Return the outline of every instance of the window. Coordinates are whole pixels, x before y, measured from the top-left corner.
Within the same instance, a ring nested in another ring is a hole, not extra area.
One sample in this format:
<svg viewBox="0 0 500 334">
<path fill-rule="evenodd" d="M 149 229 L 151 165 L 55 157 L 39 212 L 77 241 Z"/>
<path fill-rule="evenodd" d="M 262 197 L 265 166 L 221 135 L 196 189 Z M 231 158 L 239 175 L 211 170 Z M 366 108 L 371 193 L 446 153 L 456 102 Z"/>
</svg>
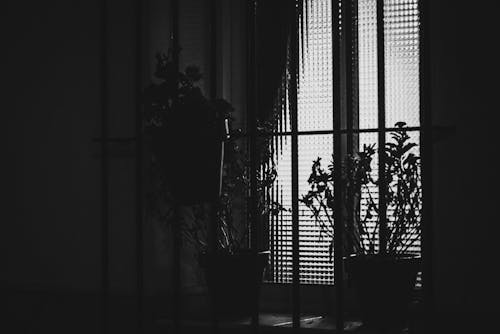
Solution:
<svg viewBox="0 0 500 334">
<path fill-rule="evenodd" d="M 347 135 L 341 137 L 355 150 L 361 150 L 363 145 L 374 143 L 378 148 L 380 131 L 386 134 L 387 141 L 391 140 L 388 133 L 397 122 L 406 122 L 412 141 L 418 143 L 420 134 L 419 57 L 419 23 L 418 0 L 384 0 L 383 19 L 385 106 L 381 117 L 379 113 L 378 51 L 377 20 L 377 0 L 352 0 L 351 22 L 347 26 L 353 28 L 345 38 L 343 46 L 352 52 L 351 64 L 344 58 L 339 58 L 348 74 L 342 81 L 352 99 L 344 102 L 344 119 L 350 118 L 351 130 L 346 122 L 341 125 Z M 333 73 L 332 29 L 337 23 L 332 18 L 332 0 L 305 0 L 299 27 L 300 32 L 297 100 L 298 152 L 298 181 L 299 197 L 308 191 L 307 181 L 312 163 L 319 156 L 325 164 L 330 162 L 333 149 L 333 117 L 341 114 L 342 110 L 334 110 L 334 86 L 341 83 L 334 82 Z M 300 283 L 305 284 L 333 284 L 334 268 L 329 249 L 330 241 L 326 238 L 321 239 L 319 228 L 311 217 L 309 210 L 301 202 L 299 209 Z M 291 92 L 286 90 L 279 117 L 279 133 L 272 139 L 273 157 L 276 164 L 278 177 L 272 190 L 272 197 L 287 207 L 292 207 L 292 158 L 289 109 L 286 95 Z M 278 283 L 292 283 L 292 212 L 282 212 L 279 216 L 271 218 L 269 230 L 271 257 L 268 281 Z M 416 240 L 408 250 L 420 252 L 420 240 Z M 392 211 L 389 205 L 387 211 L 387 220 L 390 225 Z M 373 184 L 375 196 L 378 188 Z M 379 124 L 380 119 L 385 120 L 385 124 Z M 379 162 L 375 158 L 374 167 Z"/>
</svg>

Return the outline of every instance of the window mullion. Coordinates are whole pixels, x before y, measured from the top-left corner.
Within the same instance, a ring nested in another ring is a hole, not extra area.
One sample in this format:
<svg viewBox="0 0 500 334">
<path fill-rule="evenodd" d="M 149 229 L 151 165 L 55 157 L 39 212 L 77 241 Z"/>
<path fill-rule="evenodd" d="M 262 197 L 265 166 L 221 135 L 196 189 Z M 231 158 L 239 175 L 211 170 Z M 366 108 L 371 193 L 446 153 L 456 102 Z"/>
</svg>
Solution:
<svg viewBox="0 0 500 334">
<path fill-rule="evenodd" d="M 385 165 L 386 165 L 385 152 L 386 132 L 385 125 L 385 54 L 384 31 L 384 0 L 377 0 L 377 67 L 378 101 L 378 125 L 379 129 L 378 136 L 378 172 L 379 180 L 378 184 L 379 190 L 379 249 L 381 253 L 386 253 L 388 238 L 387 217 L 386 188 Z"/>
<path fill-rule="evenodd" d="M 359 76 L 358 53 L 357 24 L 358 0 L 347 1 L 346 16 L 346 40 L 344 54 L 345 52 L 346 70 L 346 78 L 347 96 L 346 100 L 347 120 L 347 153 L 350 154 L 359 150 L 359 132 L 355 132 L 359 129 Z"/>
<path fill-rule="evenodd" d="M 291 165 L 292 187 L 291 191 L 292 205 L 292 301 L 292 324 L 295 329 L 300 328 L 300 265 L 299 232 L 299 197 L 298 193 L 299 189 L 298 177 L 299 173 L 298 168 L 298 87 L 299 51 L 299 26 L 300 14 L 302 6 L 302 0 L 296 0 L 295 13 L 291 29 L 290 58 L 290 78 L 289 101 L 291 128 Z"/>
<path fill-rule="evenodd" d="M 420 107 L 420 123 L 421 127 L 420 134 L 421 158 L 422 188 L 422 217 L 421 221 L 422 237 L 422 242 L 421 247 L 423 264 L 422 277 L 422 281 L 424 292 L 424 309 L 428 312 L 433 312 L 434 304 L 434 292 L 432 280 L 433 273 L 432 252 L 433 245 L 432 234 L 432 213 L 433 209 L 432 205 L 433 201 L 431 188 L 432 184 L 432 132 L 431 109 L 429 96 L 430 84 L 430 63 L 428 46 L 429 40 L 429 20 L 428 11 L 431 0 L 420 0 L 418 4 L 420 25 L 419 36 L 419 47 Z"/>
<path fill-rule="evenodd" d="M 343 271 L 339 268 L 342 268 L 343 230 L 342 224 L 340 224 L 342 217 L 342 207 L 341 200 L 342 196 L 341 177 L 341 153 L 342 155 L 341 130 L 342 124 L 341 119 L 343 103 L 343 99 L 345 96 L 345 87 L 341 84 L 343 67 L 341 63 L 341 43 L 341 28 L 344 29 L 345 25 L 345 20 L 343 16 L 341 19 L 341 5 L 345 5 L 345 1 L 340 0 L 332 0 L 332 49 L 333 61 L 332 65 L 333 71 L 333 146 L 334 149 L 333 156 L 334 205 L 333 216 L 334 222 L 334 281 L 336 297 L 336 327 L 338 332 L 342 333 L 344 325 L 343 320 Z"/>
</svg>

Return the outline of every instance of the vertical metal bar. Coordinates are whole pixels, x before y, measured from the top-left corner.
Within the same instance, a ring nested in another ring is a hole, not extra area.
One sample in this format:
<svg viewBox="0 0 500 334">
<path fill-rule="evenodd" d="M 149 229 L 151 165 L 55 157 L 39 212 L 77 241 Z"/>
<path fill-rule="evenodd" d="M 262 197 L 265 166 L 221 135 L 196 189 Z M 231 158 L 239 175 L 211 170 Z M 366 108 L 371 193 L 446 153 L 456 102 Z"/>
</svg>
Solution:
<svg viewBox="0 0 500 334">
<path fill-rule="evenodd" d="M 385 71 L 384 14 L 384 0 L 377 0 L 377 70 L 378 92 L 378 125 L 379 129 L 378 136 L 378 154 L 379 162 L 378 166 L 379 180 L 379 250 L 382 254 L 386 252 L 387 244 L 388 240 L 386 190 L 387 191 L 385 168 L 386 163 L 385 154 L 386 131 L 385 116 Z"/>
<path fill-rule="evenodd" d="M 341 169 L 342 150 L 341 135 L 342 97 L 345 88 L 341 81 L 342 76 L 341 73 L 341 28 L 344 21 L 344 17 L 340 18 L 340 8 L 341 2 L 337 0 L 332 0 L 332 25 L 333 85 L 333 145 L 334 167 L 333 171 L 334 183 L 334 272 L 334 281 L 336 297 L 336 333 L 342 333 L 344 328 L 343 309 L 343 260 L 342 256 L 343 242 L 342 206 Z"/>
<path fill-rule="evenodd" d="M 209 91 L 210 99 L 215 99 L 217 95 L 217 0 L 210 0 L 208 4 L 209 6 L 209 15 L 210 61 L 210 70 L 210 84 Z M 222 169 L 224 149 L 224 142 L 221 140 L 220 163 L 218 171 L 218 188 L 213 190 L 211 208 L 211 214 L 210 223 L 208 227 L 208 251 L 211 256 L 214 256 L 217 250 L 217 233 L 219 222 L 219 212 L 218 212 L 220 193 L 222 181 Z M 211 333 L 218 333 L 219 321 L 216 308 L 215 307 L 210 310 L 211 326 Z M 212 293 L 217 296 L 218 292 L 217 286 L 214 284 Z"/>
<path fill-rule="evenodd" d="M 101 0 L 100 44 L 100 96 L 101 118 L 101 159 L 100 163 L 101 175 L 101 273 L 100 316 L 100 332 L 104 334 L 108 332 L 108 306 L 109 284 L 109 152 L 108 148 L 109 126 L 108 79 L 108 51 L 107 47 L 108 39 L 108 0 Z"/>
<path fill-rule="evenodd" d="M 173 296 L 173 333 L 180 333 L 181 323 L 181 296 L 180 291 L 181 281 L 180 273 L 181 265 L 180 261 L 181 243 L 180 219 L 179 204 L 174 202 L 174 222 L 172 230 L 173 238 L 173 268 L 172 272 Z M 171 0 L 172 29 L 171 36 L 172 59 L 175 73 L 179 73 L 179 53 L 180 49 L 179 44 L 179 0 Z M 176 105 L 178 103 L 177 98 L 177 91 L 173 93 L 174 99 L 173 104 Z M 178 83 L 177 82 L 174 87 L 176 91 L 178 87 Z"/>
<path fill-rule="evenodd" d="M 282 253 L 283 255 L 284 249 L 284 219 L 283 221 L 284 215 L 282 210 L 280 213 L 279 225 L 279 229 L 278 233 L 279 237 L 279 245 L 278 252 L 281 256 L 281 258 L 279 264 L 279 282 L 284 282 L 284 259 Z M 280 194 L 280 203 L 283 203 L 283 191 L 281 187 L 279 188 Z"/>
<path fill-rule="evenodd" d="M 259 236 L 260 229 L 258 207 L 258 195 L 257 184 L 258 170 L 260 163 L 257 141 L 258 141 L 257 128 L 258 120 L 259 116 L 258 111 L 258 82 L 259 78 L 257 69 L 258 65 L 258 55 L 259 53 L 257 39 L 258 41 L 258 31 L 257 20 L 259 0 L 254 0 L 253 17 L 253 50 L 251 50 L 253 54 L 253 63 L 252 82 L 253 86 L 252 90 L 253 94 L 253 107 L 250 127 L 251 125 L 251 137 L 250 141 L 251 149 L 251 158 L 252 180 L 251 191 L 253 200 L 252 207 L 252 236 L 251 245 L 253 250 L 257 251 L 259 247 Z"/>
<path fill-rule="evenodd" d="M 255 114 L 256 110 L 256 81 L 255 71 L 256 69 L 256 53 L 255 55 L 256 43 L 256 23 L 256 0 L 251 0 L 247 2 L 247 90 L 247 129 L 249 136 L 250 166 L 249 170 L 250 176 L 250 197 L 249 208 L 250 230 L 250 246 L 252 248 L 257 246 L 257 241 L 254 228 L 256 228 L 256 224 L 254 220 L 256 211 L 256 202 L 254 197 L 256 194 L 256 174 L 257 166 L 255 153 L 256 147 L 256 121 L 257 115 Z"/>
<path fill-rule="evenodd" d="M 260 161 L 257 144 L 257 119 L 258 115 L 257 110 L 258 103 L 257 96 L 258 79 L 257 72 L 257 26 L 258 4 L 258 0 L 251 0 L 247 2 L 247 105 L 247 126 L 249 134 L 249 148 L 250 164 L 249 168 L 250 180 L 249 217 L 250 221 L 250 247 L 253 252 L 257 253 L 259 249 L 259 234 L 260 230 L 259 221 L 258 203 L 257 176 Z M 251 323 L 252 331 L 256 333 L 258 329 L 258 307 L 257 298 L 255 298 L 252 308 L 252 312 Z"/>
<path fill-rule="evenodd" d="M 353 126 L 353 148 L 357 151 L 359 151 L 360 145 L 360 138 L 359 133 L 354 131 L 359 130 L 360 124 L 359 108 L 360 102 L 360 98 L 359 91 L 360 93 L 359 64 L 359 6 L 359 0 L 352 0 L 351 16 L 352 28 L 352 86 L 351 86 L 353 98 L 353 104 L 352 108 L 353 118 L 352 122 Z"/>
<path fill-rule="evenodd" d="M 355 136 L 353 129 L 358 128 L 359 126 L 358 93 L 359 89 L 358 87 L 359 83 L 357 78 L 358 74 L 357 65 L 355 62 L 357 58 L 357 37 L 355 17 L 357 17 L 357 0 L 346 1 L 345 12 L 345 38 L 344 49 L 346 69 L 346 80 L 345 78 L 346 93 L 347 141 L 347 153 L 349 154 L 358 149 L 359 142 Z"/>
<path fill-rule="evenodd" d="M 352 153 L 353 147 L 353 111 L 352 88 L 352 81 L 353 83 L 352 74 L 353 67 L 352 60 L 352 11 L 351 0 L 347 1 L 343 1 L 343 19 L 345 30 L 343 30 L 344 34 L 343 38 L 344 42 L 343 44 L 344 52 L 345 76 L 346 107 L 345 109 L 346 117 L 347 139 L 346 137 L 347 145 L 346 153 Z"/>
<path fill-rule="evenodd" d="M 344 51 L 344 59 L 346 71 L 345 75 L 346 111 L 346 125 L 347 129 L 346 134 L 346 154 L 350 155 L 359 151 L 359 134 L 353 131 L 359 129 L 359 68 L 357 28 L 357 24 L 358 0 L 346 0 L 345 5 L 344 15 L 345 21 L 345 42 L 343 43 Z M 354 202 L 348 201 L 345 207 L 347 211 L 345 215 L 348 223 L 346 229 L 351 229 L 355 217 Z M 350 234 L 350 230 L 346 232 Z"/>
<path fill-rule="evenodd" d="M 430 15 L 429 11 L 430 1 L 426 0 L 419 0 L 419 10 L 420 31 L 419 40 L 419 67 L 420 89 L 420 119 L 421 127 L 420 136 L 421 158 L 422 188 L 422 199 L 423 197 L 421 222 L 422 234 L 422 281 L 424 304 L 426 323 L 429 323 L 429 316 L 433 315 L 434 305 L 433 264 L 433 242 L 432 233 L 433 219 L 432 215 L 433 209 L 432 186 L 432 132 L 431 105 L 430 94 L 431 90 L 430 65 L 430 37 L 429 33 Z"/>
<path fill-rule="evenodd" d="M 217 57 L 216 46 L 217 33 L 216 30 L 216 0 L 211 0 L 209 3 L 209 11 L 210 41 L 210 86 L 209 90 L 211 99 L 215 99 L 217 92 L 217 80 L 216 76 L 217 64 L 216 55 Z M 217 248 L 218 209 L 217 211 L 219 200 L 219 189 L 213 189 L 211 216 L 208 232 L 208 242 L 209 252 L 214 252 Z M 217 175 L 220 181 L 221 174 Z M 221 160 L 223 155 L 221 152 Z"/>
<path fill-rule="evenodd" d="M 292 198 L 292 322 L 294 331 L 298 332 L 300 325 L 300 270 L 299 219 L 298 186 L 298 101 L 297 97 L 298 93 L 299 45 L 299 35 L 298 27 L 302 0 L 295 0 L 294 16 L 291 25 L 290 42 L 290 86 L 289 99 L 291 127 L 291 154 Z"/>
<path fill-rule="evenodd" d="M 269 216 L 269 240 L 268 244 L 270 249 L 270 267 L 274 272 L 275 264 L 275 258 L 274 260 L 275 252 L 275 247 L 276 242 L 275 238 L 276 234 L 275 230 L 276 222 L 276 216 L 273 212 Z M 271 162 L 277 161 L 276 146 L 277 137 L 273 136 L 275 137 L 271 137 L 270 143 L 271 147 L 271 156 L 270 158 Z M 270 188 L 270 199 L 271 203 L 277 202 L 276 182 Z M 275 277 L 272 272 L 268 275 L 267 280 L 271 280 L 275 283 Z M 276 131 L 277 125 L 275 122 L 273 129 L 273 131 Z"/>
<path fill-rule="evenodd" d="M 215 100 L 217 92 L 217 0 L 210 0 L 210 98 Z"/>
<path fill-rule="evenodd" d="M 136 38 L 135 45 L 136 49 L 135 60 L 135 88 L 136 92 L 135 101 L 136 106 L 135 111 L 135 126 L 136 148 L 135 173 L 135 186 L 136 190 L 135 194 L 136 210 L 135 214 L 136 232 L 136 271 L 137 315 L 137 332 L 141 334 L 143 327 L 143 310 L 144 284 L 143 271 L 144 267 L 143 262 L 143 207 L 142 196 L 143 168 L 142 162 L 143 154 L 142 108 L 141 98 L 142 92 L 142 65 L 143 59 L 142 55 L 143 49 L 143 4 L 142 0 L 136 0 L 135 6 L 136 6 Z"/>
</svg>

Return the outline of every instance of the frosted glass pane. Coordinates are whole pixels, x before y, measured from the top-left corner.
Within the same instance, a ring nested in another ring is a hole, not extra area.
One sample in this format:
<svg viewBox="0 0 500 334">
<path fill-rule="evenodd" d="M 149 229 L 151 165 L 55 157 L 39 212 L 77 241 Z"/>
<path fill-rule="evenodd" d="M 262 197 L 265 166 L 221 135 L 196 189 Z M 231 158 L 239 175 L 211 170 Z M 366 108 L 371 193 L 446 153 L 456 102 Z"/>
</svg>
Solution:
<svg viewBox="0 0 500 334">
<path fill-rule="evenodd" d="M 333 284 L 333 264 L 329 254 L 329 247 L 331 240 L 328 236 L 321 237 L 320 229 L 313 218 L 311 218 L 311 212 L 303 203 L 299 203 L 300 256 L 300 275 L 302 283 L 315 284 Z M 308 193 L 310 187 L 307 181 L 311 172 L 311 167 L 315 159 L 321 158 L 322 167 L 327 170 L 332 161 L 333 145 L 333 135 L 312 135 L 299 137 L 299 198 Z M 324 213 L 323 217 L 326 222 L 328 218 Z M 329 210 L 330 219 L 332 214 Z"/>
<path fill-rule="evenodd" d="M 386 127 L 393 127 L 396 122 L 402 121 L 413 127 L 419 127 L 419 20 L 417 0 L 384 0 L 384 34 Z M 312 0 L 304 2 L 304 37 L 299 46 L 298 127 L 299 131 L 333 130 L 332 34 L 331 0 Z M 355 24 L 356 34 L 355 40 L 358 77 L 353 80 L 358 83 L 359 129 L 376 129 L 381 126 L 378 122 L 377 17 L 376 0 L 359 0 Z M 306 206 L 299 202 L 300 282 L 310 284 L 333 284 L 334 270 L 329 251 L 330 238 L 319 239 L 319 229 Z M 272 218 L 270 225 L 271 268 L 269 278 L 271 282 L 292 283 L 292 218 L 290 212 L 282 212 L 279 217 Z M 313 161 L 321 156 L 323 168 L 328 168 L 333 150 L 333 135 L 298 135 L 299 197 L 307 193 L 309 186 L 307 182 Z M 291 136 L 274 138 L 274 160 L 277 166 L 278 177 L 273 189 L 273 197 L 289 209 L 292 205 L 291 152 Z M 368 196 L 378 204 L 379 198 L 378 184 L 372 183 L 361 199 L 361 219 L 367 216 Z M 359 133 L 359 150 L 363 149 L 363 144 L 375 144 L 378 150 L 378 133 Z M 368 228 L 372 234 L 378 249 L 378 214 L 372 211 L 369 215 Z M 283 131 L 289 131 L 289 107 L 285 102 L 281 115 Z M 374 155 L 372 164 L 374 181 L 378 180 L 378 154 Z M 388 224 L 394 220 L 393 210 L 388 206 L 387 211 Z M 409 250 L 419 252 L 421 243 L 418 239 Z M 418 144 L 418 131 L 410 134 Z M 388 133 L 386 141 L 392 141 Z"/>
<path fill-rule="evenodd" d="M 358 3 L 358 48 L 359 70 L 359 129 L 378 128 L 378 106 L 377 53 L 377 28 L 376 5 L 376 0 L 360 0 Z"/>
<path fill-rule="evenodd" d="M 420 253 L 420 249 L 421 243 L 420 238 L 416 238 L 416 230 L 413 230 L 406 240 L 408 245 L 407 252 Z M 387 220 L 389 225 L 394 223 L 396 217 L 395 214 L 395 207 L 388 202 L 387 211 Z M 410 131 L 407 133 L 410 138 L 407 143 L 414 143 L 419 145 L 420 135 L 419 131 Z M 420 156 L 420 146 L 416 146 L 411 149 L 408 153 L 412 153 L 416 156 Z M 397 177 L 390 183 L 390 187 L 394 190 L 392 191 L 397 191 Z M 386 133 L 386 141 L 389 143 L 395 143 L 395 142 L 390 133 Z M 421 215 L 417 213 L 416 217 L 418 222 L 420 222 Z M 420 213 L 421 207 L 419 205 L 417 212 Z M 419 175 L 421 172 L 419 169 Z"/>
<path fill-rule="evenodd" d="M 327 130 L 333 129 L 333 114 L 332 109 L 333 105 L 332 66 L 332 37 L 331 0 L 316 0 L 314 1 L 306 1 L 308 17 L 304 18 L 307 20 L 307 30 L 303 43 L 300 42 L 298 104 L 298 131 Z"/>
<path fill-rule="evenodd" d="M 368 210 L 370 201 L 374 201 L 378 206 L 379 196 L 378 184 L 370 183 L 362 190 L 360 208 L 360 220 L 366 221 L 366 225 L 369 235 L 370 240 L 363 240 L 366 249 L 369 248 L 370 241 L 375 244 L 375 250 L 378 250 L 379 231 L 378 224 L 379 214 L 374 210 Z M 375 153 L 371 164 L 372 174 L 375 182 L 378 178 L 378 162 L 379 164 L 378 155 L 378 133 L 362 133 L 359 137 L 359 143 L 360 141 L 359 150 L 362 152 L 364 145 L 375 145 Z"/>
<path fill-rule="evenodd" d="M 319 229 L 311 218 L 309 209 L 300 203 L 299 208 L 300 278 L 301 283 L 314 284 L 333 284 L 333 265 L 329 257 L 329 239 L 319 240 Z M 282 212 L 280 216 L 270 221 L 271 253 L 271 275 L 270 280 L 274 282 L 288 283 L 292 281 L 292 218 L 290 212 Z M 299 197 L 306 193 L 309 187 L 307 180 L 310 174 L 313 160 L 321 157 L 326 169 L 330 163 L 333 147 L 332 135 L 299 136 L 299 167 Z M 290 210 L 292 204 L 291 197 L 292 188 L 291 175 L 291 137 L 282 137 L 282 142 L 275 156 L 278 176 L 272 191 L 277 199 Z"/>
<path fill-rule="evenodd" d="M 292 281 L 292 219 L 291 212 L 287 211 L 281 211 L 278 217 L 272 217 L 269 226 L 270 232 L 271 270 L 270 281 L 280 283 L 288 283 Z M 278 176 L 272 188 L 273 196 L 275 200 L 288 209 L 291 209 L 292 204 L 291 191 L 292 182 L 291 171 L 291 136 L 274 137 L 274 160 L 276 164 Z"/>
<path fill-rule="evenodd" d="M 406 122 L 408 126 L 419 126 L 419 111 L 420 107 L 419 102 L 419 25 L 418 0 L 384 0 L 385 75 L 386 97 L 386 127 L 393 127 L 395 123 L 401 121 Z"/>
</svg>

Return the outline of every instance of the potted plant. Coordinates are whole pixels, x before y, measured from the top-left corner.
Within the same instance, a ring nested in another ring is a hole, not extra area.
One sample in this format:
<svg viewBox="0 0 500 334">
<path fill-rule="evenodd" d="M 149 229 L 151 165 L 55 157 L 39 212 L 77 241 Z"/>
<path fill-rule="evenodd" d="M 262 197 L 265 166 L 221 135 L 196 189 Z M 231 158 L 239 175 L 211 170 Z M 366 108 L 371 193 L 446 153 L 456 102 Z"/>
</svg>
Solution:
<svg viewBox="0 0 500 334">
<path fill-rule="evenodd" d="M 411 252 L 412 248 L 421 238 L 420 220 L 422 204 L 421 187 L 420 160 L 415 151 L 417 144 L 411 141 L 404 122 L 397 122 L 395 131 L 391 133 L 392 141 L 387 142 L 383 151 L 385 155 L 385 184 L 380 184 L 371 165 L 375 154 L 375 145 L 364 145 L 363 150 L 354 154 L 347 155 L 342 164 L 342 178 L 343 197 L 341 201 L 343 209 L 343 254 L 346 272 L 349 280 L 356 289 L 364 326 L 380 330 L 398 330 L 405 326 L 407 315 L 407 308 L 411 297 L 420 263 L 420 255 Z M 333 250 L 333 211 L 334 207 L 333 186 L 333 162 L 327 169 L 323 168 L 319 158 L 313 163 L 308 182 L 311 188 L 301 199 L 320 228 L 321 236 L 327 235 L 331 236 L 330 255 Z M 387 208 L 387 230 L 380 231 L 378 188 L 383 186 Z M 384 237 L 387 242 L 384 249 L 379 245 L 380 233 L 385 233 Z"/>
<path fill-rule="evenodd" d="M 223 99 L 207 99 L 197 85 L 202 76 L 197 66 L 188 66 L 184 71 L 178 72 L 172 60 L 173 55 L 171 50 L 167 55 L 158 53 L 155 75 L 158 81 L 145 89 L 144 96 L 144 126 L 149 149 L 151 185 L 147 201 L 149 214 L 168 225 L 179 224 L 183 242 L 192 245 L 198 254 L 199 263 L 203 269 L 212 305 L 220 315 L 249 315 L 257 298 L 264 268 L 267 264 L 268 251 L 250 251 L 247 246 L 249 227 L 243 220 L 249 185 L 248 167 L 249 162 L 242 144 L 243 134 L 242 129 L 233 129 L 233 106 Z M 282 206 L 264 200 L 264 194 L 276 179 L 276 170 L 271 163 L 259 173 L 257 183 L 259 210 L 261 214 L 275 214 Z M 207 240 L 208 224 L 216 224 L 216 246 L 213 252 L 208 251 Z M 188 208 L 190 219 L 180 219 L 174 214 L 176 205 Z"/>
</svg>

